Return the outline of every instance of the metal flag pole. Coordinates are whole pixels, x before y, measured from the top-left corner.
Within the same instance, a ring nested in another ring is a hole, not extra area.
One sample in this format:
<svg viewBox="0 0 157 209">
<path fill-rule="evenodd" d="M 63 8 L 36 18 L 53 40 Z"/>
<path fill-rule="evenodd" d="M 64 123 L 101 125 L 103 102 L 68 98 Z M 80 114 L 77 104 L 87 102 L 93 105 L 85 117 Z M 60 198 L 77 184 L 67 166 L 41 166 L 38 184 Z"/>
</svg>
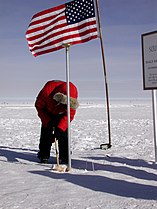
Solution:
<svg viewBox="0 0 157 209">
<path fill-rule="evenodd" d="M 153 121 L 154 135 L 154 141 L 155 155 L 155 162 L 157 162 L 157 121 L 156 123 L 157 119 L 157 115 L 156 104 L 156 90 L 152 90 L 152 100 L 153 114 Z"/>
<path fill-rule="evenodd" d="M 105 84 L 106 90 L 106 99 L 107 107 L 108 127 L 108 131 L 109 143 L 105 144 L 101 144 L 100 147 L 102 149 L 107 149 L 111 147 L 112 146 L 111 143 L 111 137 L 110 122 L 110 116 L 109 101 L 108 86 L 107 78 L 106 67 L 105 61 L 104 50 L 103 40 L 102 31 L 100 20 L 100 15 L 98 3 L 98 0 L 95 0 L 96 2 L 97 15 L 98 21 L 99 32 L 100 38 L 101 50 L 103 63 L 104 73 Z"/>
<path fill-rule="evenodd" d="M 70 44 L 64 44 L 63 46 L 65 47 L 66 53 L 66 75 L 67 91 L 67 110 L 68 126 L 68 166 L 67 170 L 71 170 L 71 132 L 70 117 L 70 84 L 69 86 L 70 78 L 70 72 L 69 57 L 69 52 Z"/>
</svg>

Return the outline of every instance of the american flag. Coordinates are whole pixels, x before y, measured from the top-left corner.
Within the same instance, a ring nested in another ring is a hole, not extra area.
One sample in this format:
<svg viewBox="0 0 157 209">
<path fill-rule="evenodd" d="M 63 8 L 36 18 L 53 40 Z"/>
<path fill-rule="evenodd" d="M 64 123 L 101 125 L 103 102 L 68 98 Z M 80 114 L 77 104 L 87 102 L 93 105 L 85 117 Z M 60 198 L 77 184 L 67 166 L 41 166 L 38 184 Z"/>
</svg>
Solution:
<svg viewBox="0 0 157 209">
<path fill-rule="evenodd" d="M 33 16 L 26 33 L 26 38 L 28 42 L 29 48 L 31 52 L 35 57 L 40 55 L 58 50 L 64 47 L 63 44 L 73 44 L 71 45 L 82 43 L 94 39 L 98 37 L 97 27 L 94 4 L 93 0 L 75 0 L 68 3 L 45 10 L 38 13 Z"/>
</svg>

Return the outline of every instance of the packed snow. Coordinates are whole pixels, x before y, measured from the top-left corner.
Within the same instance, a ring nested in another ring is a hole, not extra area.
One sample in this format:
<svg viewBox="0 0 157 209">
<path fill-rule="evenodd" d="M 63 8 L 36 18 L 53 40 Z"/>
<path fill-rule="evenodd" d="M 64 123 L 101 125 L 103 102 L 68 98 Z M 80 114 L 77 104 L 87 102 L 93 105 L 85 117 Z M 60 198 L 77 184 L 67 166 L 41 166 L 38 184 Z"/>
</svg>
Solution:
<svg viewBox="0 0 157 209">
<path fill-rule="evenodd" d="M 53 143 L 49 164 L 42 164 L 38 163 L 37 156 L 41 122 L 38 117 L 35 109 L 33 103 L 13 103 L 1 102 L 0 107 L 0 209 L 98 209 L 157 209 L 157 165 L 155 162 L 155 156 L 152 111 L 151 101 L 143 101 L 129 100 L 127 101 L 110 101 L 111 132 L 112 148 L 105 150 L 100 150 L 100 144 L 104 143 L 108 143 L 107 115 L 105 102 L 93 101 L 81 102 L 76 114 L 75 118 L 71 125 L 72 168 L 70 172 L 60 173 L 52 171 L 52 165 L 56 164 L 55 155 L 55 148 Z"/>
</svg>

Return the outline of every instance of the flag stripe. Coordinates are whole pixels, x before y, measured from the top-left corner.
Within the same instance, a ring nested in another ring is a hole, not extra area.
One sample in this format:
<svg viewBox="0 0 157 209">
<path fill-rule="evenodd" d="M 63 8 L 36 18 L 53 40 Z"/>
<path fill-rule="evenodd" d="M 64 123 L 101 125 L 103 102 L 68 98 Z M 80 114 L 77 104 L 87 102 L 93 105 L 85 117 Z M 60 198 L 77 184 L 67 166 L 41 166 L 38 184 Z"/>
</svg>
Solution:
<svg viewBox="0 0 157 209">
<path fill-rule="evenodd" d="M 34 44 L 43 44 L 41 43 L 50 38 L 51 38 L 55 37 L 61 34 L 63 35 L 64 34 L 68 32 L 79 33 L 79 31 L 81 32 L 87 28 L 87 29 L 90 28 L 93 30 L 94 27 L 95 29 L 96 22 L 94 19 L 93 21 L 80 23 L 81 24 L 76 24 L 72 25 L 69 27 L 64 24 L 62 28 L 59 29 L 61 30 L 54 29 L 54 28 L 48 31 L 38 35 L 30 38 L 29 40 L 28 38 L 28 42 L 29 46 L 32 46 Z"/>
<path fill-rule="evenodd" d="M 49 33 L 49 32 L 53 30 L 57 30 L 61 28 L 66 27 L 67 25 L 65 18 L 61 19 L 63 20 L 60 19 L 59 21 L 59 25 L 58 22 L 52 23 L 54 24 L 49 25 L 43 30 L 40 28 L 39 28 L 35 30 L 33 30 L 33 32 L 29 34 L 26 35 L 28 41 L 31 40 L 35 39 L 35 36 L 45 35 Z"/>
<path fill-rule="evenodd" d="M 41 20 L 48 17 L 56 15 L 60 13 L 65 10 L 65 5 L 64 4 L 53 8 L 52 8 L 42 11 L 38 13 L 33 16 L 30 24 L 34 22 L 34 21 Z"/>
<path fill-rule="evenodd" d="M 55 51 L 59 50 L 60 49 L 64 48 L 64 46 L 60 43 L 58 43 L 54 45 L 54 42 L 52 46 L 51 44 L 50 46 L 45 48 L 42 50 L 36 50 L 31 53 L 35 56 L 35 57 L 40 55 Z M 97 37 L 97 32 L 94 34 L 93 32 L 93 36 L 89 37 L 79 38 L 81 37 L 75 38 L 73 38 L 73 44 L 77 44 L 82 43 L 89 41 L 93 39 L 96 39 Z M 64 42 L 65 44 L 70 42 L 70 39 L 68 39 Z"/>
<path fill-rule="evenodd" d="M 79 35 L 78 38 L 75 34 L 75 36 L 73 35 L 69 35 L 67 36 L 65 42 L 64 40 L 65 45 L 67 43 L 71 43 L 75 44 L 76 41 L 80 41 L 80 42 L 82 41 L 83 43 L 83 40 L 88 40 L 86 39 L 90 40 L 94 38 L 91 38 L 92 36 L 90 37 L 88 37 L 88 34 L 85 34 L 85 35 L 81 37 Z M 53 48 L 56 46 L 62 46 L 63 49 L 63 44 L 61 42 L 57 41 L 53 40 L 55 41 L 50 42 L 47 44 L 46 44 L 44 48 L 37 47 L 35 50 L 33 48 L 34 53 L 35 52 L 41 51 L 42 48 L 44 52 L 45 49 L 49 49 L 50 47 Z M 95 37 L 96 33 L 95 34 L 93 33 L 93 37 Z M 59 39 L 62 40 L 62 38 Z"/>
<path fill-rule="evenodd" d="M 89 1 L 85 0 L 74 0 L 74 1 L 49 9 L 38 13 L 33 16 L 26 33 L 26 36 L 28 43 L 29 48 L 33 55 L 36 56 L 43 54 L 61 49 L 63 44 L 67 43 L 72 44 L 83 43 L 93 39 L 97 38 L 98 34 L 97 33 L 97 25 L 96 18 L 93 12 L 94 11 L 90 12 L 89 5 Z M 84 12 L 84 9 L 87 10 L 87 15 L 83 19 L 84 13 L 81 16 L 79 16 L 78 8 L 76 13 L 73 6 L 73 3 L 79 7 L 84 6 L 83 11 Z M 94 2 L 90 0 L 90 4 Z M 94 9 L 90 6 L 91 10 Z M 66 9 L 67 5 L 68 7 L 67 11 Z M 68 11 L 69 7 L 70 5 L 70 9 Z M 88 7 L 85 5 L 88 4 Z"/>
<path fill-rule="evenodd" d="M 44 24 L 42 21 L 36 25 L 30 26 L 27 31 L 26 36 L 26 37 L 28 36 L 29 38 L 29 34 L 34 33 L 37 31 L 47 30 L 45 29 L 53 25 L 54 24 L 58 23 L 59 25 L 60 21 L 64 21 L 66 22 L 65 16 L 64 12 L 63 14 L 61 14 L 55 17 L 52 21 L 52 18 L 51 21 L 44 22 Z"/>
<path fill-rule="evenodd" d="M 65 20 L 63 23 L 59 25 L 57 24 L 54 25 L 54 27 L 49 27 L 47 31 L 46 29 L 44 32 L 39 31 L 32 34 L 30 35 L 32 36 L 26 36 L 28 37 L 27 39 L 30 44 L 34 42 L 34 43 L 39 41 L 50 35 L 52 32 L 52 34 L 58 32 L 56 31 L 60 31 L 64 30 L 65 27 L 66 29 L 67 23 L 66 25 Z"/>
<path fill-rule="evenodd" d="M 45 48 L 46 47 L 50 44 L 52 45 L 54 42 L 54 44 L 58 42 L 62 42 L 62 45 L 66 39 L 69 39 L 69 37 L 73 37 L 71 38 L 78 37 L 82 37 L 82 39 L 84 35 L 88 35 L 90 32 L 91 36 L 93 32 L 94 33 L 98 31 L 95 28 L 87 30 L 87 27 L 85 31 L 85 29 L 81 32 L 78 33 L 76 30 L 74 34 L 74 32 L 71 32 L 71 35 L 69 32 L 65 33 L 64 34 L 64 38 L 62 34 L 58 34 L 58 36 L 53 36 L 52 38 L 46 39 L 43 43 L 42 41 L 42 45 L 41 43 L 33 45 L 29 45 L 29 46 L 32 51 L 33 48 L 33 50 Z M 71 40 L 69 43 L 72 44 L 73 44 Z"/>
</svg>

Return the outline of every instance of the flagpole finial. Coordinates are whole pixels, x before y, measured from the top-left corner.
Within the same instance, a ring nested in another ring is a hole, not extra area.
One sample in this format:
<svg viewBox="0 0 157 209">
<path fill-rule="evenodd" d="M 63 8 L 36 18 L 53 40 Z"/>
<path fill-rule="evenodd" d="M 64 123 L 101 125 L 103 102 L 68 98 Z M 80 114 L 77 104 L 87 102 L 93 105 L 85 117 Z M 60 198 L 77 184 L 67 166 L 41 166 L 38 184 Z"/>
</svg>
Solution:
<svg viewBox="0 0 157 209">
<path fill-rule="evenodd" d="M 68 43 L 64 43 L 66 44 L 62 44 L 63 47 L 68 48 L 72 45 Z"/>
</svg>

